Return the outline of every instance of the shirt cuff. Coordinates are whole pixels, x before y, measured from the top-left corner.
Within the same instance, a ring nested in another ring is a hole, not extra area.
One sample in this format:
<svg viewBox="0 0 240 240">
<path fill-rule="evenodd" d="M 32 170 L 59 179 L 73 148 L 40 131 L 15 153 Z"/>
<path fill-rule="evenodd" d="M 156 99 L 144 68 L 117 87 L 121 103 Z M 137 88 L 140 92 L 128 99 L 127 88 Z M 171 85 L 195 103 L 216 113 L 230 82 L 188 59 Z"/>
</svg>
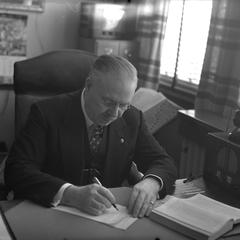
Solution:
<svg viewBox="0 0 240 240">
<path fill-rule="evenodd" d="M 162 178 L 154 174 L 148 174 L 144 176 L 143 179 L 145 179 L 149 177 L 151 177 L 155 179 L 159 182 L 160 186 L 159 193 L 163 188 L 164 184 Z"/>
<path fill-rule="evenodd" d="M 59 205 L 62 199 L 64 191 L 70 186 L 72 186 L 72 184 L 68 183 L 64 183 L 66 184 L 63 184 L 54 197 L 52 203 L 51 202 L 52 206 L 53 206 L 55 207 Z"/>
</svg>

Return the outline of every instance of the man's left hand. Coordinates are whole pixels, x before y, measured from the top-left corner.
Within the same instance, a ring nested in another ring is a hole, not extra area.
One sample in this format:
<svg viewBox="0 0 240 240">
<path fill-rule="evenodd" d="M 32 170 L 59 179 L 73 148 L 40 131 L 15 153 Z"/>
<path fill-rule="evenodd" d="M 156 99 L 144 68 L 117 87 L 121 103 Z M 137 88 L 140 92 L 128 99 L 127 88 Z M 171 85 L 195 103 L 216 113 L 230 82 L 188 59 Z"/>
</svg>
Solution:
<svg viewBox="0 0 240 240">
<path fill-rule="evenodd" d="M 157 199 L 158 193 L 160 189 L 160 184 L 156 179 L 149 177 L 148 177 L 134 185 L 129 201 L 128 205 L 128 209 L 129 213 L 133 215 L 133 217 L 138 217 L 149 216 L 152 210 Z"/>
</svg>

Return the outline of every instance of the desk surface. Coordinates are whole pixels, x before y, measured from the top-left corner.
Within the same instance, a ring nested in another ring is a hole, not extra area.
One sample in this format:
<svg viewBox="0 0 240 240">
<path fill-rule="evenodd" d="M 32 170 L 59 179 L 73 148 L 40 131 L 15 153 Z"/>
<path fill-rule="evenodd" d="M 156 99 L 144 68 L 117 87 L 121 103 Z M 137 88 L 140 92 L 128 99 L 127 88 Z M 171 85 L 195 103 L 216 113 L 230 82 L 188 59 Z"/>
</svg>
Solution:
<svg viewBox="0 0 240 240">
<path fill-rule="evenodd" d="M 180 110 L 178 111 L 180 116 L 193 119 L 194 120 L 205 125 L 210 126 L 216 131 L 225 131 L 233 127 L 233 123 L 228 119 L 213 113 L 209 111 L 198 110 L 198 111 L 192 109 L 190 110 Z"/>
<path fill-rule="evenodd" d="M 30 202 L 27 204 L 23 204 L 19 201 L 1 202 L 1 206 L 4 210 L 8 222 L 14 234 L 18 240 L 26 240 L 31 239 L 38 240 L 42 239 L 46 240 L 63 239 L 67 240 L 80 239 L 138 239 L 154 240 L 158 239 L 165 240 L 185 240 L 190 239 L 184 236 L 152 221 L 147 218 L 143 218 L 138 220 L 125 231 L 113 228 L 100 223 L 62 212 L 36 205 Z M 195 180 L 191 183 L 200 188 L 205 188 L 207 195 L 211 195 L 215 199 L 220 197 L 218 189 L 205 183 L 202 179 L 198 180 Z M 226 197 L 227 194 L 222 194 L 223 202 L 231 203 L 234 206 L 239 206 L 239 200 L 233 196 Z M 181 188 L 183 184 L 176 184 L 175 193 L 177 195 L 181 195 Z M 225 237 L 220 239 L 232 240 L 239 239 L 239 235 L 237 236 Z M 212 188 L 218 191 L 212 193 Z M 123 200 L 117 201 L 121 204 Z M 182 195 L 184 198 L 184 193 Z"/>
</svg>

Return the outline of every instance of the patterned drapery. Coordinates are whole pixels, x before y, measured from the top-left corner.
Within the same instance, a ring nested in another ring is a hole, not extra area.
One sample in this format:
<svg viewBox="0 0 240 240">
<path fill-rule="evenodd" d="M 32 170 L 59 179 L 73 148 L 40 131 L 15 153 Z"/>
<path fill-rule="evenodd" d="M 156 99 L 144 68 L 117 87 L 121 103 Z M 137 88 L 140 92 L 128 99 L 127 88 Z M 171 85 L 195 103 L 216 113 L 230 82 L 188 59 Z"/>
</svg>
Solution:
<svg viewBox="0 0 240 240">
<path fill-rule="evenodd" d="M 213 6 L 210 27 L 208 40 L 204 62 L 198 91 L 195 103 L 195 107 L 196 111 L 201 110 L 206 110 L 215 113 L 224 117 L 231 117 L 235 109 L 240 107 L 240 0 L 213 0 Z"/>
<path fill-rule="evenodd" d="M 139 63 L 138 67 L 139 79 L 139 86 L 152 88 L 157 90 L 159 85 L 160 69 L 161 61 L 160 63 L 161 55 L 162 51 L 161 51 L 166 27 L 167 17 L 170 0 L 145 0 L 143 4 L 141 4 L 140 9 L 140 15 L 138 23 L 138 31 L 139 53 Z"/>
</svg>

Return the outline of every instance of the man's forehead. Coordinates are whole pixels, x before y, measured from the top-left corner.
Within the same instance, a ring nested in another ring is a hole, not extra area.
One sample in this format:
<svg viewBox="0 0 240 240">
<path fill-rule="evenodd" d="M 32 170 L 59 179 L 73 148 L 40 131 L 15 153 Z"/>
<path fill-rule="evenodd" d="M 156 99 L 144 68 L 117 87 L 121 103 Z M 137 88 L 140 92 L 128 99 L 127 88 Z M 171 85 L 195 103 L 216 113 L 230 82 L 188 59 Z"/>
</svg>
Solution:
<svg viewBox="0 0 240 240">
<path fill-rule="evenodd" d="M 113 71 L 121 71 L 132 72 L 136 72 L 136 68 L 126 59 L 122 57 L 113 55 L 102 55 L 96 60 L 93 66 L 93 69 L 99 70 L 104 72 Z"/>
<path fill-rule="evenodd" d="M 135 81 L 137 80 L 137 76 L 134 72 L 124 71 L 109 71 L 107 72 L 95 71 L 94 74 L 97 78 L 99 78 L 103 80 L 108 79 L 106 80 L 121 81 Z"/>
</svg>

